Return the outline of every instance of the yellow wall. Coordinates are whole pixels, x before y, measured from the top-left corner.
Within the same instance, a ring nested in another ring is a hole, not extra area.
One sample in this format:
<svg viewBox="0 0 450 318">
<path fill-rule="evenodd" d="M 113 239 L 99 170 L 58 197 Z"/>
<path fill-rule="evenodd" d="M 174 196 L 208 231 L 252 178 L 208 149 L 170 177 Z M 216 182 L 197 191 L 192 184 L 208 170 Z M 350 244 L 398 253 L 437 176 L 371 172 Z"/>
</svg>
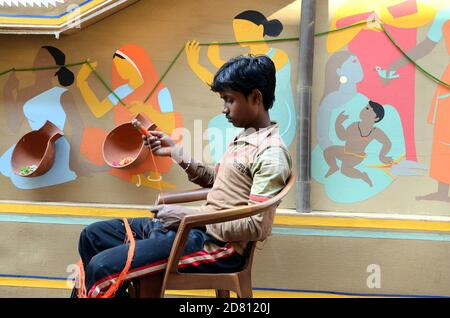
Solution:
<svg viewBox="0 0 450 318">
<path fill-rule="evenodd" d="M 233 17 L 245 10 L 258 10 L 270 19 L 279 18 L 285 27 L 279 37 L 298 36 L 299 6 L 282 10 L 293 1 L 235 1 L 227 2 L 195 1 L 168 1 L 163 3 L 150 0 L 141 1 L 118 13 L 92 26 L 70 36 L 63 36 L 59 40 L 45 36 L 1 36 L 0 41 L 8 44 L 3 51 L 3 56 L 0 62 L 0 70 L 32 66 L 40 46 L 50 45 L 58 48 L 66 54 L 66 63 L 78 62 L 87 59 L 98 62 L 97 71 L 110 84 L 112 80 L 112 57 L 115 51 L 127 44 L 136 44 L 143 48 L 153 62 L 159 75 L 163 73 L 178 51 L 187 41 L 195 39 L 202 42 L 235 40 L 232 24 Z M 47 187 L 39 187 L 32 189 L 24 189 L 17 186 L 7 177 L 0 175 L 1 199 L 7 200 L 58 201 L 81 202 L 151 204 L 159 191 L 157 185 L 136 187 L 136 178 L 126 181 L 104 172 L 96 172 L 97 167 L 78 152 L 76 152 L 81 164 L 89 173 L 78 173 L 75 180 Z M 206 129 L 209 120 L 221 112 L 222 101 L 201 82 L 189 67 L 184 52 L 164 81 L 164 86 L 168 88 L 172 98 L 174 110 L 180 113 L 185 128 L 194 131 L 194 120 L 202 120 L 202 130 Z M 85 128 L 92 128 L 110 131 L 115 126 L 113 111 L 100 118 L 96 118 L 90 110 L 75 82 L 69 88 Z M 0 154 L 6 152 L 10 146 L 15 144 L 21 136 L 30 131 L 30 126 L 25 119 L 17 132 L 13 132 L 7 124 L 7 101 L 3 98 L 0 108 L 1 118 L 4 122 L 0 127 Z M 161 176 L 168 187 L 163 191 L 193 188 L 180 168 L 173 165 Z M 298 42 L 283 42 L 270 45 L 287 52 L 292 64 L 292 91 L 295 97 L 296 70 Z M 92 73 L 87 82 L 100 100 L 104 99 L 109 93 L 95 77 Z M 76 148 L 77 125 L 67 119 L 64 131 L 71 146 Z M 221 56 L 225 60 L 239 54 L 247 53 L 246 49 L 238 46 L 222 47 Z M 34 83 L 34 73 L 16 73 L 22 88 Z M 201 50 L 200 62 L 212 72 L 216 69 L 208 61 L 205 46 Z M 9 74 L 0 78 L 0 90 L 5 91 Z M 292 196 L 283 203 L 285 207 L 294 207 L 294 200 Z M 71 68 L 77 77 L 80 67 Z M 16 103 L 21 111 L 24 101 Z M 295 149 L 293 144 L 290 149 L 293 155 Z M 207 140 L 203 140 L 203 146 L 207 145 Z M 205 160 L 212 160 L 206 155 Z M 58 82 L 54 79 L 54 86 Z"/>
</svg>

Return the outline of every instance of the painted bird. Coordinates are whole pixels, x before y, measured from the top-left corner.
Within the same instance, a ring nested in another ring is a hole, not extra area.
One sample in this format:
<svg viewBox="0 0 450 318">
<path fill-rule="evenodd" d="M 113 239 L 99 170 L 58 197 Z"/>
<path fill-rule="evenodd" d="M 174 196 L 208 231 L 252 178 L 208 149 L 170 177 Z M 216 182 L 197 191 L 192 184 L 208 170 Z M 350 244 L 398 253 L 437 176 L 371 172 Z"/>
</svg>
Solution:
<svg viewBox="0 0 450 318">
<path fill-rule="evenodd" d="M 379 77 L 383 79 L 392 79 L 399 78 L 400 76 L 398 73 L 397 75 L 395 70 L 391 71 L 385 70 L 380 67 L 381 66 L 376 66 L 375 69 L 375 71 L 377 71 Z"/>
</svg>

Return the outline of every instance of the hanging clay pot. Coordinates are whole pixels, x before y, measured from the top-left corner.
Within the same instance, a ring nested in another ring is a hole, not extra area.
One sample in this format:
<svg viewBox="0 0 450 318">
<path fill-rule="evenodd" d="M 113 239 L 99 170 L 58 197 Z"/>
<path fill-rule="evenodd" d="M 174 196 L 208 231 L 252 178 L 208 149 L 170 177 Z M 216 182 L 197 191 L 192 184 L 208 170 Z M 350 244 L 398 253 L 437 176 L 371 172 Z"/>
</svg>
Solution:
<svg viewBox="0 0 450 318">
<path fill-rule="evenodd" d="M 140 163 L 146 159 L 150 152 L 150 149 L 144 145 L 141 132 L 135 128 L 131 122 L 127 122 L 116 127 L 107 135 L 103 143 L 103 157 L 107 165 L 114 168 L 121 169 L 127 168 Z M 140 113 L 134 118 L 142 124 L 144 128 L 154 130 L 157 126 L 144 115 Z"/>
<path fill-rule="evenodd" d="M 24 177 L 36 177 L 45 174 L 53 165 L 55 157 L 55 147 L 54 142 L 59 138 L 65 135 L 59 128 L 49 121 L 48 121 L 38 130 L 25 134 L 16 145 L 11 158 L 11 166 L 15 174 Z"/>
</svg>

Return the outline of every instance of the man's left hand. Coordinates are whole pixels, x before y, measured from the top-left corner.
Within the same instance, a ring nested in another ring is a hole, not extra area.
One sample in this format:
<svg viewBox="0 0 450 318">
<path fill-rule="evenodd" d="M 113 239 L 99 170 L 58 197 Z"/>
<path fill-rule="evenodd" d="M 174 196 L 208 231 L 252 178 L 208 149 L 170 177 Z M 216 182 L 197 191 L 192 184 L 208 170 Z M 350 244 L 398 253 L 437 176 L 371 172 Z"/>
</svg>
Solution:
<svg viewBox="0 0 450 318">
<path fill-rule="evenodd" d="M 155 218 L 159 219 L 164 228 L 172 230 L 176 230 L 180 224 L 184 216 L 197 214 L 201 213 L 197 210 L 192 209 L 177 205 L 168 205 L 162 204 L 164 205 L 158 205 L 151 208 L 151 212 L 155 213 Z"/>
</svg>

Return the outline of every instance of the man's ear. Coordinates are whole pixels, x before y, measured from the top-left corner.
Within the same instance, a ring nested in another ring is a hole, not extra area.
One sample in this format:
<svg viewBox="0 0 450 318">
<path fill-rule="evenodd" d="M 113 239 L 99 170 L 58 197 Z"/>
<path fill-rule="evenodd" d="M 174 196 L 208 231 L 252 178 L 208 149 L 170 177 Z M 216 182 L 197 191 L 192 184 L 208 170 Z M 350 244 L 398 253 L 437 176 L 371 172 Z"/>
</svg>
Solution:
<svg viewBox="0 0 450 318">
<path fill-rule="evenodd" d="M 257 89 L 254 89 L 252 92 L 253 102 L 254 100 L 255 105 L 263 105 L 263 97 L 261 91 Z"/>
</svg>

